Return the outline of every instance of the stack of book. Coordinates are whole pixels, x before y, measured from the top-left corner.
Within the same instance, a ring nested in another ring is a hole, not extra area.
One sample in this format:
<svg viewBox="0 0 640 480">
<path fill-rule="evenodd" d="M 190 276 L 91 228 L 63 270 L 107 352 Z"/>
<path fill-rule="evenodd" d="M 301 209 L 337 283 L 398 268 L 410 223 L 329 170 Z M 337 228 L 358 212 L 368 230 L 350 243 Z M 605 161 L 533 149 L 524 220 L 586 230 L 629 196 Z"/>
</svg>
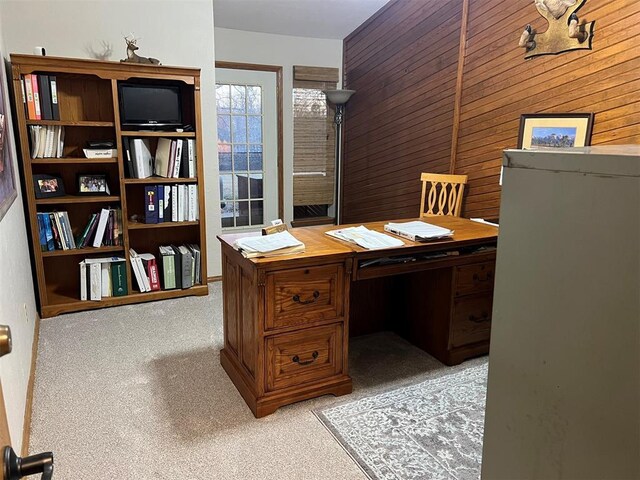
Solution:
<svg viewBox="0 0 640 480">
<path fill-rule="evenodd" d="M 65 210 L 61 212 L 42 212 L 37 214 L 37 218 L 39 234 L 39 240 L 41 251 L 67 250 L 76 248 L 76 243 L 73 234 L 68 214 Z"/>
<path fill-rule="evenodd" d="M 92 214 L 88 222 L 76 242 L 79 248 L 85 248 L 89 246 L 98 247 L 103 246 L 119 246 L 123 245 L 123 234 L 122 213 L 121 209 L 103 208 L 100 213 Z"/>
<path fill-rule="evenodd" d="M 112 257 L 108 258 L 96 258 L 83 260 L 80 264 L 80 296 L 81 300 L 90 300 L 99 301 L 106 297 L 119 296 L 124 296 L 128 294 L 127 276 L 126 269 L 126 260 L 121 257 Z"/>
<path fill-rule="evenodd" d="M 195 139 L 179 139 L 159 138 L 155 155 L 154 173 L 158 176 L 168 178 L 195 178 L 196 174 L 196 160 Z"/>
<path fill-rule="evenodd" d="M 65 131 L 63 126 L 53 126 L 31 125 L 29 129 L 31 144 L 31 158 L 60 158 L 63 156 Z"/>
<path fill-rule="evenodd" d="M 57 80 L 55 75 L 27 74 L 21 80 L 23 102 L 25 105 L 28 120 L 60 120 L 59 106 L 57 92 Z"/>
<path fill-rule="evenodd" d="M 177 185 L 155 185 L 145 186 L 145 223 L 150 224 L 154 224 L 166 222 L 172 222 L 195 221 L 199 220 L 199 210 L 197 185 L 193 184 L 186 185 L 181 184 Z"/>
</svg>

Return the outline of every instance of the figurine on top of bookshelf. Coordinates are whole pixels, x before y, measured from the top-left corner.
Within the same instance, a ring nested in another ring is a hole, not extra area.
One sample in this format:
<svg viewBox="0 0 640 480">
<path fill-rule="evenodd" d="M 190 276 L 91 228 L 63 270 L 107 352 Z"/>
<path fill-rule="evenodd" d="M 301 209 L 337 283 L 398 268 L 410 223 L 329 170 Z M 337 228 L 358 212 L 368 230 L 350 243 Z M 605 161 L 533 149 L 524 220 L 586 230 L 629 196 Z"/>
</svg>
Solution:
<svg viewBox="0 0 640 480">
<path fill-rule="evenodd" d="M 139 48 L 137 44 L 138 39 L 133 36 L 133 33 L 130 39 L 127 35 L 124 38 L 127 44 L 127 58 L 120 61 L 123 62 L 143 64 L 161 65 L 160 61 L 154 58 L 148 57 L 141 57 L 135 53 Z"/>
<path fill-rule="evenodd" d="M 62 178 L 56 176 L 43 174 L 33 174 L 33 180 L 35 193 L 35 197 L 39 199 L 56 197 L 65 196 L 64 184 L 63 183 Z"/>
<path fill-rule="evenodd" d="M 107 175 L 103 174 L 78 174 L 78 195 L 110 195 L 110 190 L 107 183 Z"/>
</svg>

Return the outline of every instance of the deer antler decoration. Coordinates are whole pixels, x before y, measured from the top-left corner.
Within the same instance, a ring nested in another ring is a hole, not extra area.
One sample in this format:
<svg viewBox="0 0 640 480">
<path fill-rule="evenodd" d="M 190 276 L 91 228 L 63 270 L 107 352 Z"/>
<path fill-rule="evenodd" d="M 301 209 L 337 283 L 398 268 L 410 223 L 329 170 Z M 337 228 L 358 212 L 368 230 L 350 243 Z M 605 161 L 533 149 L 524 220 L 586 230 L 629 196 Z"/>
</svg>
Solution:
<svg viewBox="0 0 640 480">
<path fill-rule="evenodd" d="M 588 49 L 592 48 L 593 31 L 595 22 L 581 23 L 576 12 L 585 4 L 586 0 L 533 0 L 540 15 L 550 24 L 545 32 L 538 34 L 530 25 L 526 26 L 519 39 L 519 46 L 526 49 L 525 59 L 541 55 L 557 54 L 573 50 Z"/>
</svg>

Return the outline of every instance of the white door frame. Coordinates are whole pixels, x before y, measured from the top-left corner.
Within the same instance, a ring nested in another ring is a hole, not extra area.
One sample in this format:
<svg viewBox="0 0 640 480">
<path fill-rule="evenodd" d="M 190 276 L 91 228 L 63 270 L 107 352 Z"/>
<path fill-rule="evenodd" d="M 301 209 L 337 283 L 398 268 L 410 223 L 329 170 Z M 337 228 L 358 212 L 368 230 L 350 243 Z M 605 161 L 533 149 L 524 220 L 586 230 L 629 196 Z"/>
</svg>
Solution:
<svg viewBox="0 0 640 480">
<path fill-rule="evenodd" d="M 277 195 L 278 215 L 280 219 L 284 220 L 284 197 L 283 190 L 284 186 L 283 145 L 283 66 L 241 63 L 222 61 L 215 61 L 215 68 L 230 69 L 249 70 L 269 72 L 274 72 L 276 76 L 276 105 L 277 127 L 277 167 L 278 189 Z"/>
</svg>

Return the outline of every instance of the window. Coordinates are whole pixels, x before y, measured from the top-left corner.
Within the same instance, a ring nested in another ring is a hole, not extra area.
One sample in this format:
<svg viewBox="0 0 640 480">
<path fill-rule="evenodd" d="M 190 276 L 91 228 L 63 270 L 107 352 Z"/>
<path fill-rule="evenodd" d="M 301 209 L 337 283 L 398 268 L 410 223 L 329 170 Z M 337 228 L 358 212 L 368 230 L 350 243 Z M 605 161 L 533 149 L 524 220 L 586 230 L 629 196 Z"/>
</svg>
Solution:
<svg viewBox="0 0 640 480">
<path fill-rule="evenodd" d="M 263 146 L 263 123 L 262 86 L 239 84 L 217 84 L 216 89 L 220 192 L 222 227 L 242 227 L 264 225 L 264 194 L 263 183 L 264 177 Z"/>
<path fill-rule="evenodd" d="M 293 203 L 295 225 L 302 225 L 305 220 L 320 217 L 327 217 L 329 207 L 334 203 L 335 179 L 335 131 L 333 123 L 334 113 L 333 109 L 327 102 L 323 90 L 335 89 L 338 81 L 338 68 L 308 67 L 294 66 L 293 101 L 294 119 Z"/>
</svg>

